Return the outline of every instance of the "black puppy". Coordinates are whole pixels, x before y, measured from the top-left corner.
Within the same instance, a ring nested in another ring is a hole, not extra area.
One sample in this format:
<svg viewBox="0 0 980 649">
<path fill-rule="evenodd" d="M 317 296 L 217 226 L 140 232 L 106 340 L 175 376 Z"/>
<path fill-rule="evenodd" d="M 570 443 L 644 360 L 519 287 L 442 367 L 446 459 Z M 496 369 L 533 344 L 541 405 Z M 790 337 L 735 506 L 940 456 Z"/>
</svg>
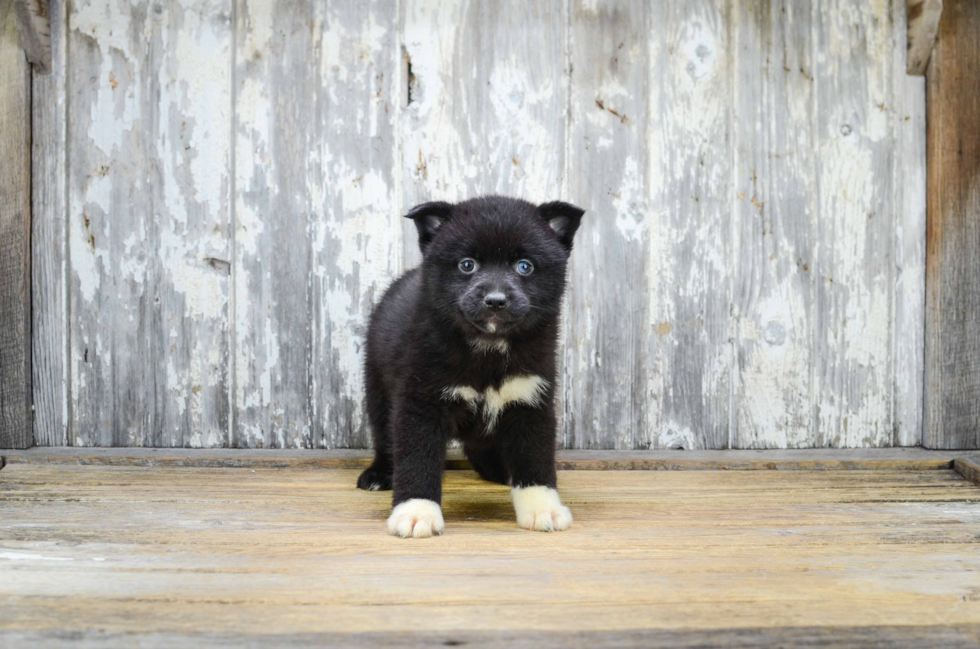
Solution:
<svg viewBox="0 0 980 649">
<path fill-rule="evenodd" d="M 377 452 L 373 464 L 359 476 L 357 487 L 369 490 L 394 489 L 392 512 L 387 522 L 389 533 L 404 537 L 427 537 L 444 531 L 440 489 L 448 439 L 461 438 L 467 458 L 483 479 L 511 485 L 518 526 L 541 531 L 564 530 L 573 522 L 570 511 L 562 504 L 557 491 L 554 459 L 556 424 L 553 399 L 556 382 L 556 348 L 567 261 L 583 210 L 567 203 L 553 202 L 537 206 L 522 200 L 491 196 L 455 204 L 432 202 L 416 206 L 406 216 L 416 222 L 423 259 L 421 266 L 406 273 L 390 287 L 371 316 L 366 353 L 367 408 Z"/>
</svg>

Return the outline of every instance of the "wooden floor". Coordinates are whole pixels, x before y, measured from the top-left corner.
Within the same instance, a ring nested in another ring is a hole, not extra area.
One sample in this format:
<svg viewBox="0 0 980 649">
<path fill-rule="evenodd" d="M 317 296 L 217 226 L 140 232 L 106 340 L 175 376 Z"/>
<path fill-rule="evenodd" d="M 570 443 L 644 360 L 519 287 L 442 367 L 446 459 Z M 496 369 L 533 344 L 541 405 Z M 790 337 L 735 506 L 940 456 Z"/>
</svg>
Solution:
<svg viewBox="0 0 980 649">
<path fill-rule="evenodd" d="M 384 534 L 390 494 L 355 491 L 356 469 L 199 468 L 11 463 L 0 472 L 0 646 L 32 643 L 145 646 L 274 644 L 407 646 L 414 643 L 485 646 L 516 642 L 533 646 L 868 645 L 936 644 L 976 647 L 980 641 L 980 489 L 950 469 L 847 471 L 562 471 L 559 487 L 576 520 L 570 531 L 549 535 L 516 528 L 507 488 L 480 482 L 470 471 L 447 471 L 445 485 L 446 534 L 427 540 L 400 540 Z"/>
</svg>

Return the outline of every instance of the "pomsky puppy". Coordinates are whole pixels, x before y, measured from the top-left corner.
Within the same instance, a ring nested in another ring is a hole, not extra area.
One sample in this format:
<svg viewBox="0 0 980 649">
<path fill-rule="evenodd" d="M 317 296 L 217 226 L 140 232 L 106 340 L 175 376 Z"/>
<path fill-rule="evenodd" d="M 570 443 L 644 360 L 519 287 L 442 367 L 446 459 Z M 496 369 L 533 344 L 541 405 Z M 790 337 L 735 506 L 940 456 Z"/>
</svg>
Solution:
<svg viewBox="0 0 980 649">
<path fill-rule="evenodd" d="M 510 485 L 518 526 L 541 531 L 567 530 L 573 518 L 556 491 L 555 447 L 556 421 L 554 406 L 558 329 L 567 262 L 584 210 L 561 201 L 537 205 L 521 200 L 489 195 L 460 203 L 432 202 L 416 206 L 405 216 L 414 220 L 423 256 L 422 265 L 406 273 L 389 288 L 371 316 L 366 349 L 366 404 L 377 454 L 371 466 L 360 475 L 356 486 L 368 490 L 393 490 L 393 510 L 387 522 L 388 532 L 401 537 L 427 537 L 445 530 L 441 507 L 442 477 L 448 440 L 459 439 L 472 466 L 486 480 Z"/>
</svg>

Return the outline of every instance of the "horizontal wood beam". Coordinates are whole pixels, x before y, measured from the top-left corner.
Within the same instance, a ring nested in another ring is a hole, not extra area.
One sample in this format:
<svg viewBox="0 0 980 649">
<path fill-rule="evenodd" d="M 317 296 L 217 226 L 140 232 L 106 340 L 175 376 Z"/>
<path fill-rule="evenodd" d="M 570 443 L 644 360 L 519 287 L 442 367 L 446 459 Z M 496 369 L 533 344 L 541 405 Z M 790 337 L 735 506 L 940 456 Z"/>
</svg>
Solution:
<svg viewBox="0 0 980 649">
<path fill-rule="evenodd" d="M 27 448 L 33 443 L 31 419 L 31 291 L 30 276 L 31 152 L 31 71 L 20 45 L 13 11 L 6 2 L 0 9 L 0 164 L 2 168 L 0 175 L 0 448 Z"/>
<path fill-rule="evenodd" d="M 49 10 L 48 0 L 14 0 L 21 45 L 29 62 L 35 66 L 35 71 L 40 74 L 48 74 L 51 70 L 51 44 Z"/>
<path fill-rule="evenodd" d="M 807 449 L 803 450 L 593 451 L 561 450 L 557 452 L 557 467 L 562 470 L 922 470 L 950 469 L 963 452 L 945 451 L 929 451 L 917 448 L 883 448 L 879 449 Z M 8 463 L 196 467 L 360 469 L 369 466 L 374 452 L 366 450 L 122 448 L 52 448 L 36 447 L 28 450 L 4 452 Z M 469 469 L 469 464 L 458 450 L 450 450 L 445 468 L 452 470 Z"/>
<path fill-rule="evenodd" d="M 924 75 L 935 43 L 941 14 L 943 9 L 943 0 L 907 0 L 908 21 L 907 26 L 907 73 L 911 75 L 920 76 Z"/>
<path fill-rule="evenodd" d="M 927 205 L 925 353 L 923 446 L 930 448 L 980 449 L 980 99 L 977 94 L 980 77 L 980 3 L 973 0 L 947 0 L 940 23 L 938 39 L 927 74 Z"/>
</svg>

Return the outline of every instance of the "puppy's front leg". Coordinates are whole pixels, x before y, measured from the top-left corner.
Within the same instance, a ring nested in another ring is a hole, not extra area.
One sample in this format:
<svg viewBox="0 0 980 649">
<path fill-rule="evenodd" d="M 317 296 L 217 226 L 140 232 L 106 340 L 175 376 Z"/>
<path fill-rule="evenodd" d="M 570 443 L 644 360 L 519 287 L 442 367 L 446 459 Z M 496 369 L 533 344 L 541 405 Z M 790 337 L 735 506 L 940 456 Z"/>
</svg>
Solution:
<svg viewBox="0 0 980 649">
<path fill-rule="evenodd" d="M 387 521 L 388 533 L 404 538 L 410 537 L 421 538 L 443 533 L 444 521 L 441 509 L 441 498 L 442 476 L 445 464 L 446 442 L 445 424 L 430 406 L 406 401 L 396 413 L 394 423 L 393 510 Z"/>
<path fill-rule="evenodd" d="M 503 455 L 511 476 L 511 493 L 518 525 L 524 528 L 539 531 L 559 531 L 568 529 L 572 522 L 571 511 L 562 503 L 556 487 L 555 450 L 555 419 L 550 407 L 538 408 L 527 406 L 520 406 L 509 409 L 502 415 L 498 431 Z"/>
</svg>

